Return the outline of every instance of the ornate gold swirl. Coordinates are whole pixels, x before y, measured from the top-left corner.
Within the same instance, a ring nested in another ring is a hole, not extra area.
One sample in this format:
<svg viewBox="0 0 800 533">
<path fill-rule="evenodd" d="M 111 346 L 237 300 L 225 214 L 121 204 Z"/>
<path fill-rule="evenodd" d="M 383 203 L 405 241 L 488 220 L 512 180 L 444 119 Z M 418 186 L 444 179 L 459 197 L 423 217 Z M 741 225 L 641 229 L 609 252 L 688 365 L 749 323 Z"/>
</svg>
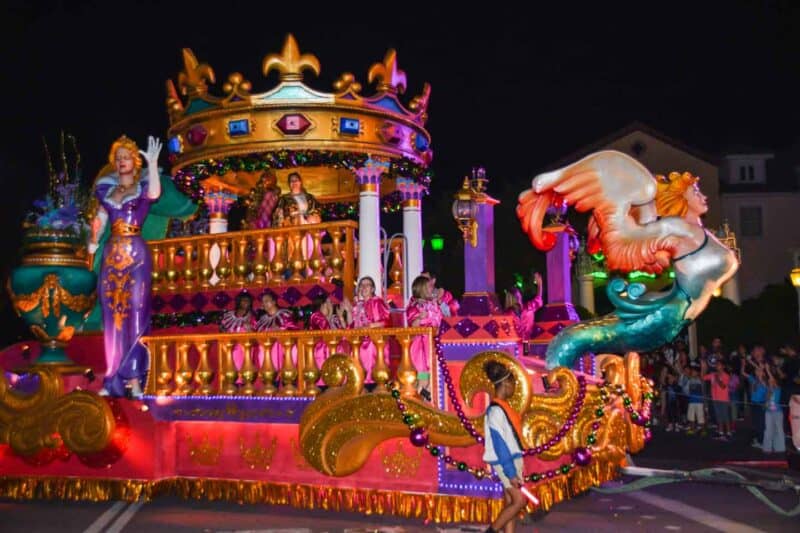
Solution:
<svg viewBox="0 0 800 533">
<path fill-rule="evenodd" d="M 60 374 L 55 369 L 37 368 L 32 371 L 39 379 L 39 389 L 32 395 L 23 395 L 9 387 L 4 375 L 0 372 L 0 443 L 9 444 L 16 454 L 31 455 L 46 447 L 56 447 L 61 440 L 69 450 L 81 454 L 97 452 L 106 448 L 115 427 L 115 421 L 109 405 L 95 394 L 84 391 L 75 391 L 62 396 L 63 386 Z"/>
<path fill-rule="evenodd" d="M 51 313 L 57 317 L 61 316 L 61 304 L 76 312 L 84 312 L 90 310 L 94 304 L 95 295 L 86 296 L 82 295 L 74 295 L 61 286 L 58 274 L 47 274 L 41 286 L 31 294 L 23 295 L 16 295 L 11 288 L 10 283 L 6 286 L 15 309 L 19 312 L 27 313 L 34 310 L 37 306 L 41 305 L 42 317 L 47 318 Z"/>
<path fill-rule="evenodd" d="M 385 393 L 360 394 L 363 371 L 349 357 L 338 354 L 329 358 L 324 364 L 322 370 L 323 381 L 331 387 L 309 406 L 302 416 L 299 431 L 299 443 L 305 459 L 317 470 L 332 476 L 346 476 L 361 468 L 374 448 L 382 442 L 393 437 L 407 437 L 408 431 L 393 397 Z M 412 411 L 420 416 L 422 425 L 426 427 L 432 442 L 455 446 L 466 446 L 474 442 L 471 437 L 462 427 L 457 417 L 440 411 L 427 404 L 408 398 L 407 403 Z"/>
<path fill-rule="evenodd" d="M 379 393 L 361 394 L 363 374 L 349 356 L 337 355 L 328 359 L 322 369 L 323 380 L 331 387 L 306 409 L 300 423 L 299 445 L 303 455 L 311 466 L 327 475 L 342 476 L 355 472 L 363 466 L 373 449 L 385 440 L 409 435 L 392 395 Z M 580 385 L 575 375 L 566 368 L 557 368 L 548 374 L 549 381 L 554 384 L 553 392 L 533 395 L 527 370 L 515 359 L 502 352 L 490 351 L 477 354 L 465 364 L 460 381 L 462 394 L 469 406 L 478 392 L 491 392 L 493 388 L 483 371 L 486 361 L 495 360 L 507 365 L 516 378 L 515 393 L 508 402 L 522 414 L 522 439 L 525 447 L 541 446 L 555 437 L 568 422 L 580 392 Z M 602 400 L 598 386 L 587 384 L 584 404 L 562 438 L 541 455 L 542 459 L 553 460 L 584 446 L 590 433 L 595 433 L 597 441 L 592 448 L 594 457 L 617 464 L 624 459 L 626 450 L 637 451 L 644 446 L 644 429 L 631 422 L 619 396 L 614 395 L 605 408 L 599 431 L 593 431 L 592 424 L 598 420 L 596 411 Z M 419 426 L 427 429 L 430 443 L 456 447 L 466 447 L 476 444 L 456 416 L 410 398 L 406 398 L 407 412 L 420 416 Z M 623 359 L 617 356 L 600 356 L 600 364 L 613 388 L 623 387 L 638 406 L 642 395 L 649 390 L 649 384 L 638 375 L 638 355 L 632 352 Z M 482 416 L 471 419 L 474 426 L 482 432 Z"/>
</svg>

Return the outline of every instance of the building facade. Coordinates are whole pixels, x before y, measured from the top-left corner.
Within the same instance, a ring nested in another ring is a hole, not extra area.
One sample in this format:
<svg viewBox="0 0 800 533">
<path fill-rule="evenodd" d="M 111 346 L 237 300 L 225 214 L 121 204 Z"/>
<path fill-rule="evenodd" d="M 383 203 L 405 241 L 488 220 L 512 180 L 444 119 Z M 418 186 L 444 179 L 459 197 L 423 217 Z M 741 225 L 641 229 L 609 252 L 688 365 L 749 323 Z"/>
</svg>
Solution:
<svg viewBox="0 0 800 533">
<path fill-rule="evenodd" d="M 767 285 L 783 283 L 792 268 L 800 265 L 800 225 L 796 219 L 800 214 L 800 193 L 797 186 L 797 171 L 790 154 L 777 155 L 772 153 L 755 152 L 730 154 L 723 157 L 720 171 L 722 212 L 723 219 L 727 220 L 736 235 L 741 254 L 742 263 L 739 272 L 739 286 L 742 299 L 757 297 Z"/>
</svg>

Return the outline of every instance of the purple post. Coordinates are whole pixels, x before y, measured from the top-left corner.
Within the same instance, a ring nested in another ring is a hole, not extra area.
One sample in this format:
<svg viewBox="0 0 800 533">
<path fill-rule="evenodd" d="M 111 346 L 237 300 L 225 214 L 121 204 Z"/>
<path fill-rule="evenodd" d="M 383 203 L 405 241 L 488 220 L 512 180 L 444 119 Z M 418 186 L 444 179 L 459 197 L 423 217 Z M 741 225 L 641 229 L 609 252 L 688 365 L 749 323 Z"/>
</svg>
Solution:
<svg viewBox="0 0 800 533">
<path fill-rule="evenodd" d="M 484 196 L 476 202 L 477 206 L 475 217 L 477 224 L 477 244 L 473 247 L 468 238 L 464 243 L 465 291 L 460 309 L 459 315 L 489 315 L 499 313 L 500 309 L 495 290 L 494 219 L 494 206 L 500 202 L 488 196 Z"/>
<path fill-rule="evenodd" d="M 555 247 L 546 254 L 547 273 L 546 277 L 547 289 L 547 304 L 537 313 L 534 331 L 529 347 L 530 355 L 543 356 L 550 340 L 564 328 L 578 321 L 579 317 L 572 303 L 571 280 L 570 235 L 566 230 L 555 233 L 557 239 Z"/>
<path fill-rule="evenodd" d="M 546 254 L 547 280 L 547 292 L 546 296 L 548 305 L 568 303 L 572 305 L 571 281 L 570 236 L 565 230 L 554 234 L 558 237 L 555 247 Z"/>
</svg>

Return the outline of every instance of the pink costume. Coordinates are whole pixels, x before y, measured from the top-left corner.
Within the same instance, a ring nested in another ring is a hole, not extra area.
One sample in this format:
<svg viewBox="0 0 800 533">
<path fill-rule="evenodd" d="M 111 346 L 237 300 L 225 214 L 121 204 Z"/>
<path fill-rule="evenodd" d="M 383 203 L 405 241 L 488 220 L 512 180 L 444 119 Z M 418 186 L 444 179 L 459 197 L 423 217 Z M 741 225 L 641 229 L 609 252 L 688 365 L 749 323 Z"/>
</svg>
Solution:
<svg viewBox="0 0 800 533">
<path fill-rule="evenodd" d="M 256 322 L 253 314 L 249 312 L 243 316 L 238 316 L 235 311 L 230 310 L 224 313 L 221 322 L 220 328 L 222 332 L 229 333 L 237 333 L 252 332 L 255 330 Z M 233 348 L 232 357 L 237 370 L 241 369 L 244 359 L 244 350 L 241 344 L 236 344 Z M 237 383 L 241 382 L 238 379 Z"/>
<path fill-rule="evenodd" d="M 521 311 L 518 316 L 515 312 L 514 315 L 514 325 L 518 335 L 523 340 L 528 340 L 532 337 L 533 328 L 535 324 L 535 314 L 538 309 L 542 307 L 542 297 L 539 295 L 524 303 Z"/>
<path fill-rule="evenodd" d="M 457 315 L 460 308 L 460 305 L 458 301 L 452 294 L 452 293 L 446 290 L 442 290 L 442 295 L 439 301 L 440 306 L 443 306 L 442 311 L 443 316 L 448 316 L 452 317 Z M 448 309 L 445 312 L 445 306 Z"/>
<path fill-rule="evenodd" d="M 352 326 L 355 328 L 370 328 L 373 323 L 381 323 L 381 327 L 386 327 L 389 322 L 389 309 L 383 298 L 374 296 L 368 300 L 359 299 L 354 302 L 353 309 L 353 322 Z M 365 372 L 365 383 L 373 383 L 372 370 L 375 364 L 377 353 L 377 349 L 375 345 L 369 338 L 365 338 L 362 343 L 360 349 L 359 357 Z M 388 347 L 384 344 L 384 356 L 388 366 Z"/>
<path fill-rule="evenodd" d="M 309 322 L 309 329 L 314 330 L 344 329 L 337 315 L 333 314 L 329 318 L 319 311 L 312 312 Z M 314 355 L 316 363 L 318 369 L 321 369 L 325 361 L 329 356 L 329 348 L 327 342 L 321 340 L 314 346 Z M 337 347 L 337 350 L 342 353 L 351 353 L 343 340 Z"/>
<path fill-rule="evenodd" d="M 275 314 L 270 315 L 265 310 L 256 323 L 256 330 L 260 332 L 280 330 L 291 330 L 298 329 L 292 317 L 291 312 L 285 309 L 278 309 Z M 274 342 L 271 348 L 271 355 L 273 366 L 277 372 L 282 368 L 284 351 L 282 344 L 279 342 Z M 297 350 L 294 346 L 292 349 L 292 359 L 294 364 L 297 365 Z M 259 365 L 262 361 L 261 350 L 259 348 Z"/>
<path fill-rule="evenodd" d="M 424 311 L 427 315 L 418 322 L 417 327 L 423 327 L 430 326 L 438 329 L 442 320 L 442 312 L 438 302 L 432 300 L 428 300 L 412 298 L 407 309 L 407 319 L 409 327 Z M 410 349 L 412 362 L 422 380 L 429 378 L 430 367 L 428 353 L 429 353 L 428 340 L 427 336 L 416 336 L 412 341 Z"/>
</svg>

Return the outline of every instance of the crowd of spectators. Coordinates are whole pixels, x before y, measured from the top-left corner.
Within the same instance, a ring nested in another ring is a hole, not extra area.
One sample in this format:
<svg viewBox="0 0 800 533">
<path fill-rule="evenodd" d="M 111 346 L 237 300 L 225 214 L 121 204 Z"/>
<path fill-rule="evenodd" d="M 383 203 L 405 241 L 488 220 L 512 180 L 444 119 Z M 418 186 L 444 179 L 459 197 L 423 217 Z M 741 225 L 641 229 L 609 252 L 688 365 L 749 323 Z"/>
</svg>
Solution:
<svg viewBox="0 0 800 533">
<path fill-rule="evenodd" d="M 641 373 L 652 380 L 659 392 L 654 423 L 668 432 L 684 431 L 688 434 L 711 435 L 721 441 L 729 441 L 736 432 L 747 428 L 751 433 L 752 445 L 767 453 L 784 453 L 786 448 L 786 435 L 790 435 L 787 413 L 790 396 L 800 394 L 800 357 L 794 347 L 787 343 L 774 353 L 769 353 L 762 343 L 749 347 L 742 345 L 728 351 L 720 338 L 714 338 L 709 347 L 699 346 L 698 353 L 692 354 L 682 339 L 654 351 L 641 354 Z"/>
</svg>

